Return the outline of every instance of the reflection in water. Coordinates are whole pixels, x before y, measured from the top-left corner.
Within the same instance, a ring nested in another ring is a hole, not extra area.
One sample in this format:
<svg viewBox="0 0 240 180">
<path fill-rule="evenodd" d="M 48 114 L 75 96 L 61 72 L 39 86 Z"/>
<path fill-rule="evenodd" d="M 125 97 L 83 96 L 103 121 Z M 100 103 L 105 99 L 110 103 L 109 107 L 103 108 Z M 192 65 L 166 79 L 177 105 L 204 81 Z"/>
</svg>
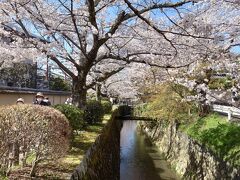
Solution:
<svg viewBox="0 0 240 180">
<path fill-rule="evenodd" d="M 151 145 L 151 144 L 145 136 L 136 131 L 137 121 L 124 121 L 123 126 L 121 132 L 121 154 L 120 177 L 121 180 L 160 180 L 158 179 L 167 180 L 173 180 L 177 179 L 176 175 L 169 168 L 166 161 L 163 158 L 158 151 L 156 147 Z"/>
</svg>

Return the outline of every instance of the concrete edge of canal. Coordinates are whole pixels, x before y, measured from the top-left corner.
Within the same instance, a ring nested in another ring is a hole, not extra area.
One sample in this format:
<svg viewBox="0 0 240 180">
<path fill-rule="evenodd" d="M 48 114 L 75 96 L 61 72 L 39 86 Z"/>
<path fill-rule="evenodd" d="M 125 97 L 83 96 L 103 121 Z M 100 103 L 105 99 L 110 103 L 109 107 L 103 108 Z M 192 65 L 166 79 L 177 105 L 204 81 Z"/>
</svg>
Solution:
<svg viewBox="0 0 240 180">
<path fill-rule="evenodd" d="M 118 113 L 117 108 L 113 113 L 111 118 L 104 128 L 103 128 L 102 132 L 96 139 L 92 146 L 88 150 L 79 166 L 75 169 L 71 177 L 71 180 L 105 180 L 109 179 L 114 180 L 119 180 L 120 176 L 120 133 L 122 125 L 122 122 L 116 119 L 115 117 Z"/>
</svg>

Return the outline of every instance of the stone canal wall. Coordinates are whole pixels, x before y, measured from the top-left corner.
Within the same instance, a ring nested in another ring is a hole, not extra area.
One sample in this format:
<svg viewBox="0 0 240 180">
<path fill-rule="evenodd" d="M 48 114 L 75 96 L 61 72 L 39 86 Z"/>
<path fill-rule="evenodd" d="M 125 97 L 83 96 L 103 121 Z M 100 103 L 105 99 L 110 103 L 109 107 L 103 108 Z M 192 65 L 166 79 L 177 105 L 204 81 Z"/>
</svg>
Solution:
<svg viewBox="0 0 240 180">
<path fill-rule="evenodd" d="M 200 179 L 209 180 L 228 179 L 235 180 L 240 179 L 240 170 L 232 167 L 227 163 L 223 161 L 216 156 L 208 149 L 202 145 L 192 139 L 185 134 L 177 130 L 176 123 L 168 126 L 162 124 L 152 129 L 147 128 L 146 124 L 142 122 L 141 128 L 153 141 L 159 149 L 165 156 L 177 173 L 185 179 Z"/>
<path fill-rule="evenodd" d="M 119 180 L 120 176 L 120 133 L 122 125 L 122 122 L 116 119 L 115 118 L 116 112 L 114 112 L 111 119 L 103 129 L 102 133 L 98 136 L 94 144 L 90 147 L 81 163 L 75 170 L 72 175 L 71 179 L 74 180 Z"/>
</svg>

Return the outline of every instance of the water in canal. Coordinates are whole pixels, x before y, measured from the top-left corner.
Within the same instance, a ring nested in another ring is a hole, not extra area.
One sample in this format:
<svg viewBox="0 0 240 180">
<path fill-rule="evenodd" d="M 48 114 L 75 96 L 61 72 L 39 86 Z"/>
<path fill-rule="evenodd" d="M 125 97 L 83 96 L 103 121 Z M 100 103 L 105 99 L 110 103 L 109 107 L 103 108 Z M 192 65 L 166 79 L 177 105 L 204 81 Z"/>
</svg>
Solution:
<svg viewBox="0 0 240 180">
<path fill-rule="evenodd" d="M 151 145 L 150 141 L 146 137 L 146 136 L 136 131 L 137 121 L 124 121 L 123 126 L 121 132 L 121 153 L 120 176 L 120 180 L 175 180 L 179 179 L 175 174 L 169 167 L 168 164 L 161 155 L 155 146 Z"/>
</svg>

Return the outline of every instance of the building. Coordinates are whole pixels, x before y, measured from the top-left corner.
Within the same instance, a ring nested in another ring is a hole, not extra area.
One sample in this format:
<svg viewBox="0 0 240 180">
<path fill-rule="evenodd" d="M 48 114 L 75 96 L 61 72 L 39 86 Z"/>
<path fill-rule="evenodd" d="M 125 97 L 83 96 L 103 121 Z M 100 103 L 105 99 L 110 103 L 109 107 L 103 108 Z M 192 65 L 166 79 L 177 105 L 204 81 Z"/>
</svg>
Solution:
<svg viewBox="0 0 240 180">
<path fill-rule="evenodd" d="M 32 62 L 28 60 L 25 61 L 27 62 L 23 62 L 13 63 L 9 66 L 1 68 L 0 71 L 0 85 L 3 86 L 17 87 L 28 88 L 36 88 L 37 81 L 37 64 Z"/>
</svg>

